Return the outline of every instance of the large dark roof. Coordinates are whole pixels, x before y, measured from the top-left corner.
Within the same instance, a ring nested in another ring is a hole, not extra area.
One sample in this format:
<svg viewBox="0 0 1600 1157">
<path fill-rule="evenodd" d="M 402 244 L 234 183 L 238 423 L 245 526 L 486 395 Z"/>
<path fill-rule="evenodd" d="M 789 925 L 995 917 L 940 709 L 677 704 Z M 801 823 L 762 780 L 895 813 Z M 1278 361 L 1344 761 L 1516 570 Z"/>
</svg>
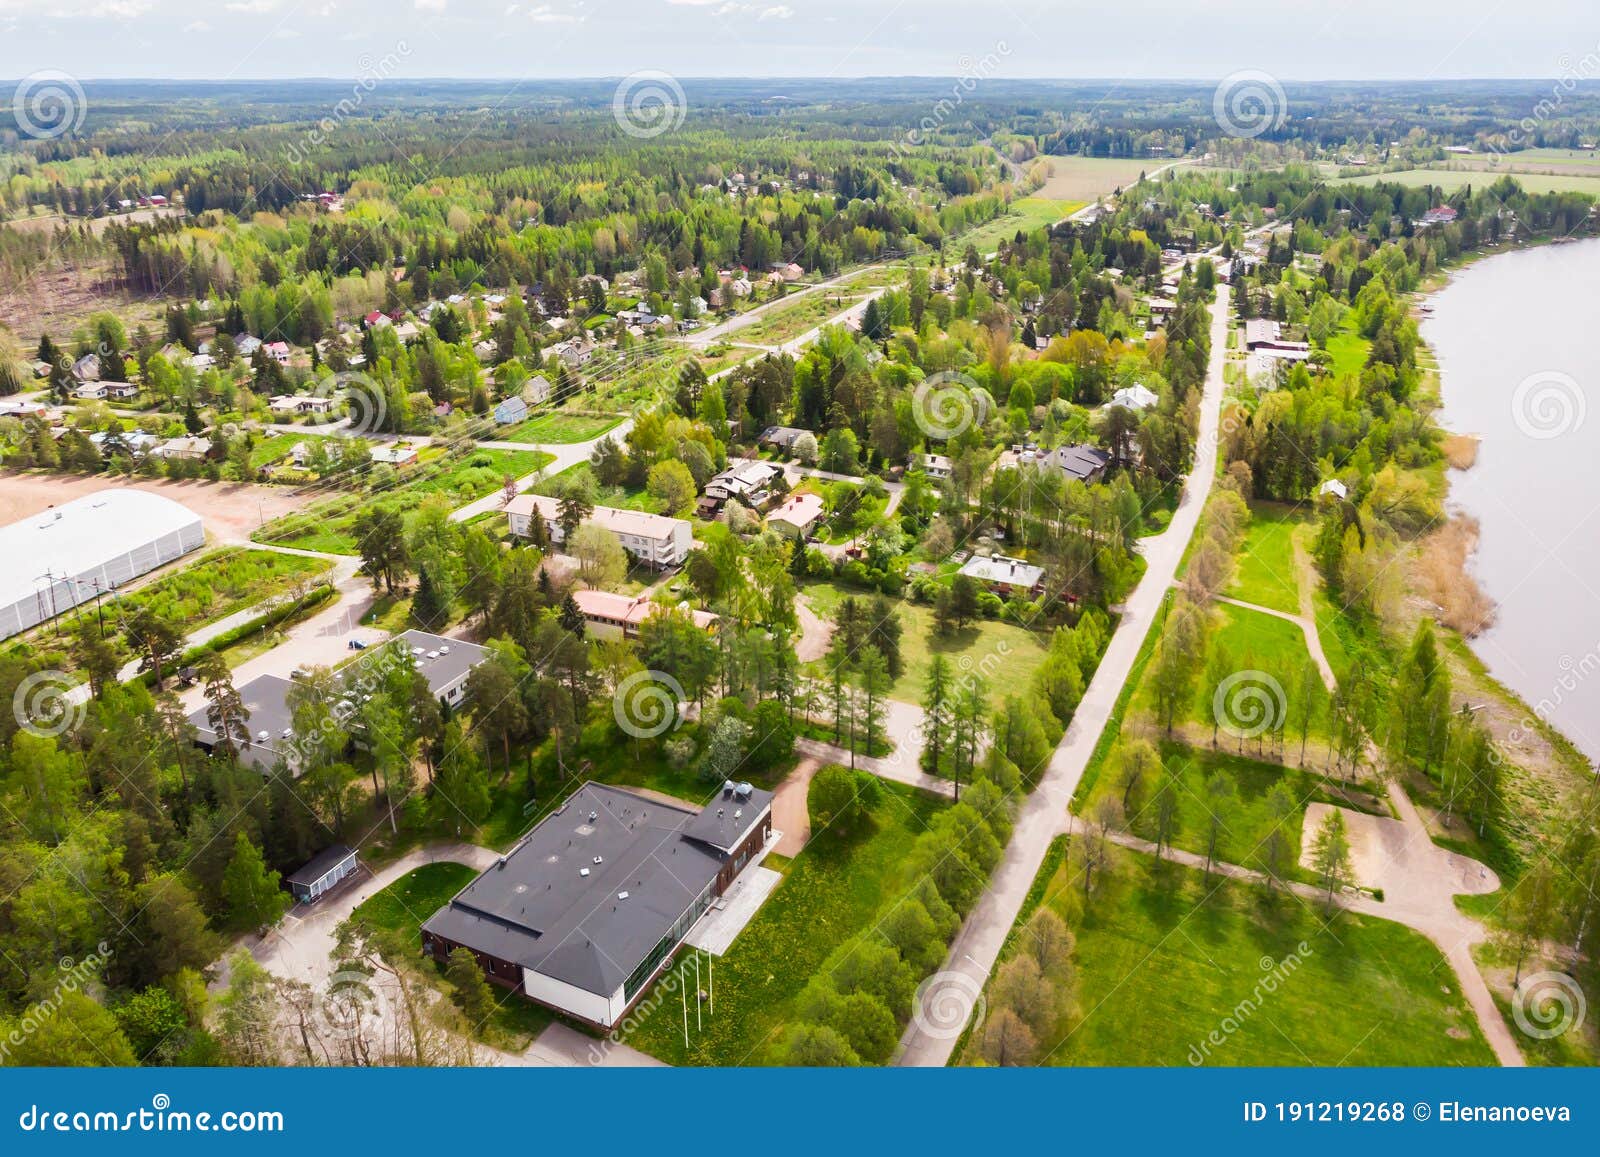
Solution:
<svg viewBox="0 0 1600 1157">
<path fill-rule="evenodd" d="M 697 813 L 615 788 L 588 782 L 540 824 L 499 863 L 489 868 L 425 923 L 423 930 L 599 995 L 613 994 L 714 881 L 723 863 L 721 854 L 684 836 Z"/>
<path fill-rule="evenodd" d="M 251 747 L 259 752 L 282 753 L 291 741 L 285 734 L 293 721 L 286 698 L 292 681 L 273 675 L 261 675 L 237 688 L 240 699 L 246 711 Z M 203 705 L 187 716 L 204 742 L 215 743 L 218 738 L 208 719 L 208 706 Z"/>
<path fill-rule="evenodd" d="M 730 853 L 738 846 L 769 806 L 773 797 L 771 792 L 754 788 L 749 784 L 729 785 L 683 829 L 683 837 L 707 844 L 725 853 Z"/>
<path fill-rule="evenodd" d="M 347 845 L 336 844 L 322 851 L 287 878 L 286 883 L 293 885 L 297 884 L 308 887 L 315 883 L 354 853 Z"/>
<path fill-rule="evenodd" d="M 1059 448 L 1057 452 L 1057 462 L 1060 468 L 1070 476 L 1082 480 L 1086 480 L 1105 467 L 1110 462 L 1110 455 L 1102 449 L 1083 444 Z"/>
</svg>

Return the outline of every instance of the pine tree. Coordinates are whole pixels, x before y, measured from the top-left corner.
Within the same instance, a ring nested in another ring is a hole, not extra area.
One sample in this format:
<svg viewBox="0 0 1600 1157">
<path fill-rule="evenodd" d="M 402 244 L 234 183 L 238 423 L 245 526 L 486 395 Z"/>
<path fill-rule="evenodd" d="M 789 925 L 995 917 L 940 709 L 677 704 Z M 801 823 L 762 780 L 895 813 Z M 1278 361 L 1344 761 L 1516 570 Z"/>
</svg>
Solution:
<svg viewBox="0 0 1600 1157">
<path fill-rule="evenodd" d="M 236 836 L 234 854 L 225 871 L 222 882 L 222 892 L 234 924 L 241 929 L 264 930 L 277 922 L 287 909 L 290 897 L 280 888 L 281 876 L 266 865 L 260 851 L 242 830 Z"/>
</svg>

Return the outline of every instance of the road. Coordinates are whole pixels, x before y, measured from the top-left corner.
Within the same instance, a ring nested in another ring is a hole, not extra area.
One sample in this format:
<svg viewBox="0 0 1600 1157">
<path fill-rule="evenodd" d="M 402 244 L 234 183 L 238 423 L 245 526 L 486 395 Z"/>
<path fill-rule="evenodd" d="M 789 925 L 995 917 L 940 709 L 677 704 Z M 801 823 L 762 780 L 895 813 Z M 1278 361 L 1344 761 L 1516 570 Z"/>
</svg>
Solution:
<svg viewBox="0 0 1600 1157">
<path fill-rule="evenodd" d="M 980 986 L 987 980 L 1066 813 L 1067 809 L 1181 562 L 1212 487 L 1216 471 L 1229 320 L 1229 290 L 1220 284 L 1213 306 L 1210 360 L 1202 400 L 1195 461 L 1172 521 L 1163 533 L 1142 540 L 1147 570 L 1127 602 L 1103 658 L 1061 742 L 1034 792 L 1023 800 L 1009 844 L 988 889 L 960 929 L 942 969 L 962 973 Z M 902 1038 L 897 1064 L 912 1066 L 943 1066 L 949 1062 L 957 1037 L 926 1033 L 914 1019 Z"/>
<path fill-rule="evenodd" d="M 552 455 L 554 459 L 542 469 L 516 480 L 515 485 L 519 493 L 528 489 L 542 478 L 553 476 L 580 463 L 588 461 L 595 446 L 601 441 L 610 438 L 622 443 L 633 427 L 633 418 L 628 418 L 595 438 L 581 443 L 543 443 L 515 444 L 479 443 L 481 445 L 513 447 L 520 450 L 536 450 Z M 458 509 L 451 514 L 451 521 L 465 522 L 484 513 L 500 510 L 505 504 L 504 491 L 496 491 Z"/>
</svg>

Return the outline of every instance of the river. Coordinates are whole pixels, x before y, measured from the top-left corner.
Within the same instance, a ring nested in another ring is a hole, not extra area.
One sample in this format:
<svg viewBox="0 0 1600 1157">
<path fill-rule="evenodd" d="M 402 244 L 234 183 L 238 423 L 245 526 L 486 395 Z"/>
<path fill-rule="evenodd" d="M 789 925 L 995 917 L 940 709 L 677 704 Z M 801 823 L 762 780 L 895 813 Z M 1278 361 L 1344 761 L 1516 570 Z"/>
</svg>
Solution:
<svg viewBox="0 0 1600 1157">
<path fill-rule="evenodd" d="M 1481 437 L 1477 462 L 1470 471 L 1450 471 L 1451 506 L 1478 519 L 1482 531 L 1472 569 L 1499 612 L 1494 626 L 1471 643 L 1490 671 L 1575 742 L 1592 759 L 1600 759 L 1600 342 L 1600 239 L 1499 254 L 1469 266 L 1431 299 L 1432 311 L 1420 328 L 1441 363 L 1445 428 Z"/>
</svg>

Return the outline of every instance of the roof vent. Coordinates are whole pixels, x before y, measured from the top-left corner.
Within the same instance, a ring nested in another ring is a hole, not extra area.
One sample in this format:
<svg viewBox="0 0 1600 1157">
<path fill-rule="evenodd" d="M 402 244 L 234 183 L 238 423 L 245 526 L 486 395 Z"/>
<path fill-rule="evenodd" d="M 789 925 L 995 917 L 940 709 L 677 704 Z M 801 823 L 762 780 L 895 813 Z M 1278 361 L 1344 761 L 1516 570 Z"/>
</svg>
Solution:
<svg viewBox="0 0 1600 1157">
<path fill-rule="evenodd" d="M 259 742 L 267 742 L 270 738 L 270 733 L 265 730 L 258 732 L 257 738 Z"/>
<path fill-rule="evenodd" d="M 580 877 L 586 877 L 590 875 L 590 868 L 580 868 Z"/>
<path fill-rule="evenodd" d="M 593 858 L 593 862 L 595 865 L 599 865 L 603 863 L 603 857 L 598 855 Z"/>
<path fill-rule="evenodd" d="M 734 792 L 737 798 L 744 799 L 748 799 L 752 796 L 754 789 L 753 785 L 748 782 L 740 782 L 735 787 Z"/>
<path fill-rule="evenodd" d="M 628 899 L 630 894 L 626 889 L 617 893 L 619 901 Z"/>
<path fill-rule="evenodd" d="M 450 649 L 448 645 L 441 645 L 438 650 L 438 654 L 445 655 L 450 653 Z"/>
<path fill-rule="evenodd" d="M 733 818 L 738 819 L 742 818 L 742 808 L 735 811 Z"/>
<path fill-rule="evenodd" d="M 598 818 L 598 812 L 591 810 L 588 817 L 589 821 L 592 822 L 596 821 Z"/>
</svg>

